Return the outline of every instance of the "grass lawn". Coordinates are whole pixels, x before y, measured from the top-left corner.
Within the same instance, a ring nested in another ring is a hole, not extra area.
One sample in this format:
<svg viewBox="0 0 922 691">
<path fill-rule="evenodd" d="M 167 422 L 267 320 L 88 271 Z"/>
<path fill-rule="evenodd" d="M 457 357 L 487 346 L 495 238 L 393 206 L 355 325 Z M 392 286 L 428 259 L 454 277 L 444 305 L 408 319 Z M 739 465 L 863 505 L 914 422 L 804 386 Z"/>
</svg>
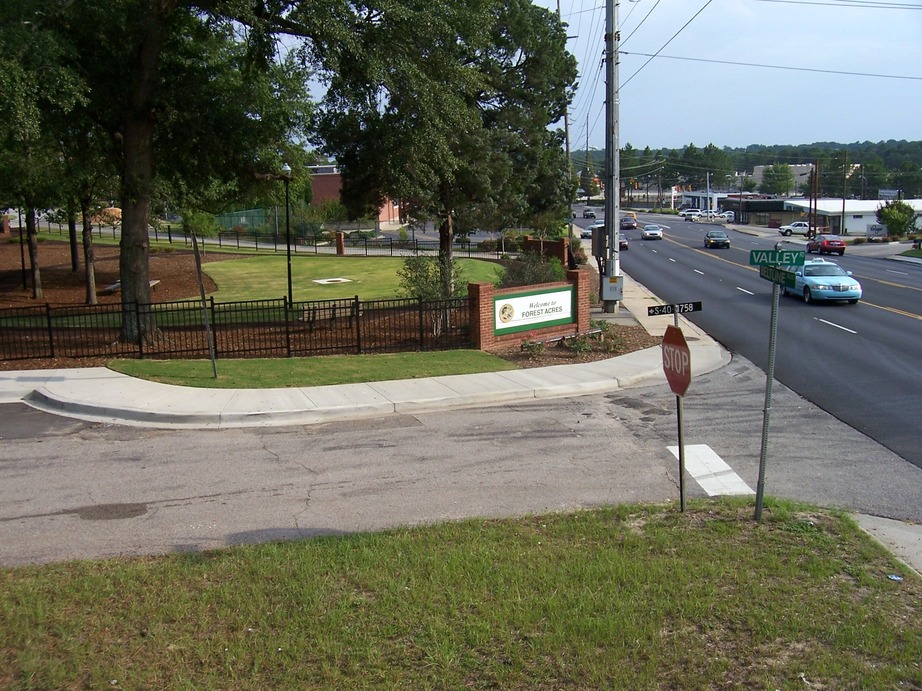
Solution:
<svg viewBox="0 0 922 691">
<path fill-rule="evenodd" d="M 198 360 L 146 360 L 124 359 L 109 361 L 109 368 L 128 375 L 161 383 L 209 388 L 267 388 L 316 386 L 430 377 L 518 369 L 514 363 L 481 351 L 467 350 L 297 358 L 246 359 L 218 359 L 217 364 L 218 378 L 214 379 L 211 361 Z"/>
<path fill-rule="evenodd" d="M 400 280 L 396 272 L 403 267 L 403 257 L 314 256 L 292 256 L 292 275 L 293 297 L 296 301 L 348 298 L 358 295 L 364 300 L 387 299 L 400 295 Z M 202 269 L 217 283 L 219 290 L 214 295 L 216 300 L 226 302 L 278 298 L 287 296 L 287 259 L 283 254 L 250 257 L 229 262 L 206 263 Z M 501 266 L 497 263 L 472 259 L 458 259 L 465 282 L 495 282 Z M 348 282 L 323 285 L 314 281 L 329 278 L 345 278 Z"/>
<path fill-rule="evenodd" d="M 152 558 L 78 562 L 0 570 L 0 648 L 3 654 L 0 683 L 3 688 L 312 689 L 603 689 L 889 689 L 922 687 L 922 582 L 844 516 L 770 499 L 761 523 L 754 523 L 750 501 L 692 502 L 684 514 L 672 506 L 629 506 L 499 520 L 477 520 Z"/>
</svg>

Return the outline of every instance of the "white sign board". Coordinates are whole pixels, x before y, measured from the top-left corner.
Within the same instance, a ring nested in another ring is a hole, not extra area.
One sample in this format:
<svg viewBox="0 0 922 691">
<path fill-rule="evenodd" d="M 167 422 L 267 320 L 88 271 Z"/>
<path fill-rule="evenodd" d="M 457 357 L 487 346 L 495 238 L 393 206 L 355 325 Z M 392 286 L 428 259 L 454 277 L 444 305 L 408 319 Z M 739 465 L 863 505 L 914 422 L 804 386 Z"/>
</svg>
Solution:
<svg viewBox="0 0 922 691">
<path fill-rule="evenodd" d="M 548 291 L 531 291 L 494 297 L 494 333 L 502 334 L 542 327 L 573 323 L 575 319 L 574 310 L 574 292 L 572 286 Z"/>
</svg>

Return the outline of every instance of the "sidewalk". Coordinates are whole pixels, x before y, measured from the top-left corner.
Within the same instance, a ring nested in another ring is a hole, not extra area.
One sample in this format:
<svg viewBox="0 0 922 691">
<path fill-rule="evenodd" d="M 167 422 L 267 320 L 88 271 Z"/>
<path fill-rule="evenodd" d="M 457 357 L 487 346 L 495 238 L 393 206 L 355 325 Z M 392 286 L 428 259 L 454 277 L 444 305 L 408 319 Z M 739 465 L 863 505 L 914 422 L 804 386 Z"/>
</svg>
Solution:
<svg viewBox="0 0 922 691">
<path fill-rule="evenodd" d="M 174 386 L 137 379 L 103 368 L 93 368 L 0 372 L 0 402 L 24 401 L 31 406 L 52 413 L 90 421 L 163 428 L 208 428 L 295 425 L 498 404 L 537 398 L 560 397 L 607 392 L 631 386 L 665 383 L 660 349 L 656 347 L 599 362 L 499 372 L 315 387 L 264 389 L 211 389 Z M 673 320 L 672 316 L 646 317 L 646 307 L 661 302 L 636 282 L 625 276 L 625 299 L 618 313 L 606 314 L 594 309 L 593 318 L 644 326 L 650 334 L 661 335 Z M 685 319 L 679 319 L 691 352 L 693 376 L 705 373 L 728 364 L 731 356 L 707 335 Z"/>
</svg>

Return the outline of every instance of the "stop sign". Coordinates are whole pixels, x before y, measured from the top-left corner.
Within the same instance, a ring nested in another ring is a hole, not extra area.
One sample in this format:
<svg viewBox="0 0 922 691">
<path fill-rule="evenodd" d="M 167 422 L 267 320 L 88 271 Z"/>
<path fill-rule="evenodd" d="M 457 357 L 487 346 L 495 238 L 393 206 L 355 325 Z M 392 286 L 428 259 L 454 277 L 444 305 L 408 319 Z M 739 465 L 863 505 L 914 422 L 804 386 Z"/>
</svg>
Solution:
<svg viewBox="0 0 922 691">
<path fill-rule="evenodd" d="M 666 329 L 662 342 L 663 370 L 672 391 L 678 396 L 683 396 L 689 386 L 691 378 L 690 352 L 683 333 L 677 326 L 669 325 Z"/>
</svg>

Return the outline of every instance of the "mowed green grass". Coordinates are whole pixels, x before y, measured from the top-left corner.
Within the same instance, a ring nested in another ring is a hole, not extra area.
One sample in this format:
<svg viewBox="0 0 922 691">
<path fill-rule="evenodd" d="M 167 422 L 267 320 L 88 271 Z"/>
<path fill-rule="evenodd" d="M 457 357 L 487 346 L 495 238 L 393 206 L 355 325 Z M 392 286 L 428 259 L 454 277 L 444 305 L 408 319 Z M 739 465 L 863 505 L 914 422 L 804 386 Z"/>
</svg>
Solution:
<svg viewBox="0 0 922 691">
<path fill-rule="evenodd" d="M 297 301 L 350 298 L 357 295 L 363 300 L 387 299 L 401 297 L 399 272 L 405 261 L 400 257 L 306 256 L 293 256 L 291 263 L 293 299 Z M 225 302 L 283 298 L 287 296 L 287 257 L 283 255 L 257 256 L 203 264 L 203 270 L 217 283 L 218 289 L 213 295 L 216 301 Z M 496 282 L 501 268 L 496 262 L 471 259 L 459 259 L 465 282 Z M 347 279 L 347 283 L 319 284 L 315 281 L 330 278 Z"/>
<path fill-rule="evenodd" d="M 917 689 L 922 687 L 922 581 L 842 515 L 769 499 L 761 524 L 753 521 L 750 501 L 691 501 L 683 514 L 673 506 L 630 506 L 504 519 L 483 519 L 161 557 L 77 562 L 0 570 L 0 684 L 3 688 L 260 689 Z"/>
<path fill-rule="evenodd" d="M 299 358 L 241 359 L 218 359 L 216 363 L 217 375 L 215 379 L 211 361 L 205 360 L 158 360 L 122 359 L 109 361 L 109 368 L 127 375 L 166 384 L 207 388 L 276 388 L 318 386 L 418 378 L 512 370 L 518 368 L 514 363 L 485 352 L 473 350 L 443 351 L 331 356 Z"/>
</svg>

